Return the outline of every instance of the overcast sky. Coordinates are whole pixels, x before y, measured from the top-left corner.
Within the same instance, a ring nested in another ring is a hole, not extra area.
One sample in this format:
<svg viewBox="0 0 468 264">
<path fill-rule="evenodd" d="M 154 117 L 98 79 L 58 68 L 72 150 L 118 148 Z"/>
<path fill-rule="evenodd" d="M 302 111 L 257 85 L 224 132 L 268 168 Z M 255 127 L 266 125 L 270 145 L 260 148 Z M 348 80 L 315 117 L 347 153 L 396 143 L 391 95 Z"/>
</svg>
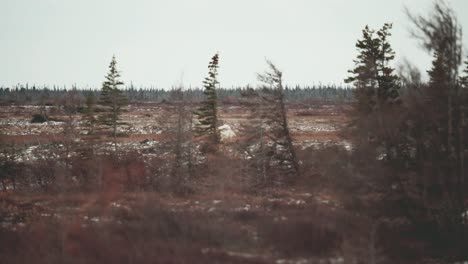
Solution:
<svg viewBox="0 0 468 264">
<path fill-rule="evenodd" d="M 292 84 L 342 83 L 356 56 L 355 43 L 366 23 L 377 29 L 387 22 L 394 22 L 393 36 L 391 42 L 397 54 L 396 64 L 406 58 L 423 70 L 429 67 L 430 57 L 418 47 L 417 41 L 411 38 L 409 32 L 411 25 L 403 11 L 405 6 L 416 13 L 427 14 L 432 4 L 431 0 L 101 0 L 0 0 L 0 86 L 10 86 L 18 83 L 70 85 L 86 86 L 99 88 L 104 78 L 112 55 L 116 55 L 119 69 L 122 73 L 122 80 L 128 84 L 166 88 L 183 82 L 185 86 L 200 86 L 207 73 L 207 64 L 214 53 L 220 51 L 219 79 L 223 87 L 256 83 L 256 74 L 265 68 L 265 58 L 272 60 L 284 73 L 285 83 Z M 468 31 L 468 0 L 450 0 L 451 5 L 458 15 L 459 20 L 464 29 Z M 463 41 L 468 44 L 467 31 Z"/>
</svg>

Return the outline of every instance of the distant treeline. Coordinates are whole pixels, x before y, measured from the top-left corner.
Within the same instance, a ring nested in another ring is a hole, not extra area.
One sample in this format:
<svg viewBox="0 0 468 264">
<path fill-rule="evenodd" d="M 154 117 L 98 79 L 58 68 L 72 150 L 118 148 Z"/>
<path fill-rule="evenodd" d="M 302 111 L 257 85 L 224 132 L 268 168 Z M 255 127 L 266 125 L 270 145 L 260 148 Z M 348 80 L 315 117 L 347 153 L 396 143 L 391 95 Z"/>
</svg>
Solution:
<svg viewBox="0 0 468 264">
<path fill-rule="evenodd" d="M 0 87 L 0 104 L 54 104 L 65 98 L 71 92 L 83 98 L 93 94 L 98 98 L 101 90 L 88 88 L 70 88 L 54 86 L 53 87 L 39 86 L 31 86 L 27 85 L 17 85 L 13 87 Z M 353 88 L 333 85 L 319 85 L 315 86 L 311 86 L 299 87 L 301 86 L 290 87 L 286 86 L 284 92 L 285 97 L 288 102 L 326 102 L 335 103 L 353 100 Z M 136 88 L 133 86 L 129 86 L 122 90 L 130 102 L 154 102 L 158 103 L 171 100 L 171 90 L 158 88 Z M 228 104 L 235 104 L 240 97 L 242 92 L 246 90 L 246 87 L 235 87 L 233 88 L 221 88 L 217 89 L 217 96 L 221 103 Z M 184 97 L 188 100 L 195 102 L 199 102 L 204 98 L 203 89 L 197 88 L 184 89 Z"/>
</svg>

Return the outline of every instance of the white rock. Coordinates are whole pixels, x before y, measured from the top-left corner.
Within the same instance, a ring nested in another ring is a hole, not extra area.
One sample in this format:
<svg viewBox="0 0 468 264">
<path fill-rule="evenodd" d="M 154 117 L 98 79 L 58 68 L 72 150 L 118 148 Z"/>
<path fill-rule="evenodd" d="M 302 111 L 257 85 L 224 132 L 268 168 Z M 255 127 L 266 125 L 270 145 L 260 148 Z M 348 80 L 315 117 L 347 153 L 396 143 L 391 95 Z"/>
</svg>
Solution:
<svg viewBox="0 0 468 264">
<path fill-rule="evenodd" d="M 231 139 L 235 137 L 236 135 L 232 129 L 229 125 L 226 124 L 219 127 L 218 126 L 219 133 L 220 131 L 221 140 L 223 141 Z"/>
</svg>

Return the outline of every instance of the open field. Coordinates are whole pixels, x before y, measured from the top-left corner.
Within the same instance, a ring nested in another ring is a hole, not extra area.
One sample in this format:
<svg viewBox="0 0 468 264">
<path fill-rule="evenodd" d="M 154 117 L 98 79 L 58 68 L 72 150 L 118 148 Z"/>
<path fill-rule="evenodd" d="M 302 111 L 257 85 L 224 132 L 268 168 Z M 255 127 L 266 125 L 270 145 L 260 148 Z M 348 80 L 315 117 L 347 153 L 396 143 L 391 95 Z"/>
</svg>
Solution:
<svg viewBox="0 0 468 264">
<path fill-rule="evenodd" d="M 291 106 L 288 114 L 290 128 L 295 138 L 295 143 L 300 144 L 310 142 L 323 143 L 327 142 L 334 143 L 340 142 L 338 131 L 346 122 L 345 110 L 349 106 L 341 106 L 324 104 L 310 105 L 301 104 Z M 33 114 L 39 113 L 40 106 L 30 106 L 0 106 L 0 127 L 5 135 L 6 141 L 18 144 L 25 144 L 44 143 L 55 140 L 60 140 L 63 136 L 63 122 L 67 117 L 60 113 L 53 115 L 54 120 L 63 120 L 40 123 L 30 123 Z M 122 114 L 122 121 L 129 125 L 119 127 L 119 132 L 126 134 L 118 139 L 122 142 L 131 142 L 146 139 L 162 138 L 160 126 L 164 119 L 160 116 L 166 108 L 165 104 L 155 104 L 150 103 L 146 104 L 129 105 L 127 112 Z M 239 106 L 228 106 L 220 107 L 220 119 L 222 123 L 227 124 L 236 132 L 246 117 L 246 111 Z M 86 131 L 79 116 L 75 116 L 74 120 L 78 133 L 85 137 Z M 46 106 L 47 112 L 56 111 L 53 106 Z"/>
<path fill-rule="evenodd" d="M 2 211 L 9 210 L 9 220 L 16 224 L 3 223 L 1 254 L 6 263 L 29 263 L 34 260 L 49 260 L 40 263 L 104 263 L 110 261 L 114 263 L 215 263 L 324 263 L 343 263 L 342 243 L 348 223 L 342 222 L 340 214 L 336 209 L 338 205 L 327 196 L 319 196 L 294 188 L 285 190 L 267 190 L 263 193 L 255 195 L 224 190 L 196 194 L 187 199 L 152 193 L 106 193 L 87 195 L 28 195 L 12 196 L 2 195 Z M 17 255 L 15 249 L 20 247 L 26 253 Z"/>
<path fill-rule="evenodd" d="M 58 143 L 63 142 L 65 137 L 64 133 L 65 121 L 68 117 L 59 113 L 52 116 L 55 121 L 36 123 L 30 122 L 33 115 L 39 112 L 39 106 L 0 106 L 0 129 L 3 133 L 3 141 L 16 145 L 19 150 L 17 154 L 19 159 L 35 159 L 34 152 L 45 152 L 51 143 Z M 289 122 L 290 130 L 294 138 L 294 143 L 298 148 L 303 149 L 311 147 L 316 148 L 321 148 L 325 146 L 336 145 L 350 147 L 349 143 L 339 136 L 339 131 L 346 123 L 345 110 L 348 106 L 324 105 L 293 105 L 289 112 Z M 168 137 L 161 128 L 165 123 L 164 112 L 168 106 L 161 104 L 139 104 L 129 106 L 127 111 L 122 116 L 122 121 L 127 125 L 120 126 L 117 131 L 123 135 L 117 138 L 119 148 L 129 151 L 138 151 L 156 148 L 158 144 L 166 142 Z M 236 135 L 226 145 L 235 144 L 242 124 L 247 118 L 245 109 L 238 106 L 223 106 L 220 110 L 220 123 L 229 125 Z M 80 116 L 76 114 L 73 118 L 74 134 L 74 140 L 84 142 L 91 138 L 95 144 L 104 149 L 111 144 L 112 138 L 104 134 L 89 136 Z M 56 112 L 53 107 L 46 107 L 48 112 Z M 146 152 L 151 154 L 151 150 Z"/>
<path fill-rule="evenodd" d="M 301 175 L 290 184 L 255 187 L 243 173 L 243 164 L 238 145 L 242 143 L 241 127 L 248 117 L 246 110 L 239 106 L 225 105 L 219 108 L 220 122 L 229 126 L 236 135 L 223 141 L 215 155 L 200 151 L 200 141 L 195 138 L 195 172 L 188 182 L 190 192 L 179 194 L 171 191 L 169 168 L 172 158 L 170 145 L 172 134 L 163 128 L 170 104 L 139 104 L 130 106 L 123 116 L 126 125 L 120 127 L 116 146 L 107 132 L 100 131 L 94 135 L 87 135 L 86 128 L 78 114 L 71 118 L 50 107 L 46 108 L 54 122 L 30 123 L 32 115 L 40 111 L 38 106 L 0 106 L 0 127 L 3 132 L 3 141 L 14 150 L 1 154 L 22 166 L 18 171 L 24 175 L 22 180 L 3 179 L 0 194 L 0 256 L 3 263 L 267 263 L 289 264 L 342 263 L 368 263 L 369 259 L 379 258 L 382 263 L 414 263 L 421 260 L 431 247 L 424 236 L 415 232 L 404 218 L 385 218 L 376 223 L 365 211 L 380 195 L 375 193 L 353 194 L 356 184 L 347 180 L 352 147 L 344 137 L 342 129 L 347 125 L 349 105 L 306 104 L 292 104 L 288 106 L 288 123 L 301 166 Z M 74 131 L 72 139 L 65 131 L 67 120 L 72 120 Z M 89 149 L 84 146 L 92 146 L 92 155 L 87 157 Z M 440 254 L 445 255 L 451 249 L 443 248 Z"/>
<path fill-rule="evenodd" d="M 221 172 L 217 169 L 195 177 L 191 182 L 194 192 L 186 196 L 178 196 L 164 191 L 128 190 L 120 182 L 100 191 L 86 192 L 57 190 L 47 194 L 42 191 L 13 190 L 10 185 L 0 195 L 1 245 L 0 254 L 5 263 L 78 263 L 302 263 L 344 263 L 344 257 L 352 258 L 354 246 L 349 243 L 353 232 L 362 232 L 350 227 L 355 221 L 362 222 L 367 220 L 352 214 L 348 214 L 349 221 L 343 221 L 345 212 L 338 198 L 324 188 L 320 190 L 312 184 L 315 172 L 307 171 L 298 182 L 289 186 L 260 189 L 256 191 L 244 187 L 241 177 L 229 171 Z M 30 124 L 31 116 L 39 110 L 36 106 L 0 107 L 0 122 L 5 142 L 11 143 L 17 148 L 15 161 L 26 163 L 38 162 L 51 153 L 63 147 L 64 137 L 63 129 L 66 116 L 57 114 L 52 117 L 57 121 Z M 332 105 L 292 105 L 289 112 L 289 122 L 295 145 L 298 150 L 319 149 L 333 145 L 349 147 L 348 143 L 338 135 L 340 128 L 346 124 L 345 108 Z M 160 115 L 168 107 L 163 104 L 141 104 L 130 106 L 122 118 L 129 126 L 124 126 L 118 131 L 123 134 L 118 139 L 119 151 L 137 153 L 136 162 L 151 163 L 153 157 L 168 155 L 157 149 L 169 138 L 159 127 Z M 230 126 L 236 136 L 222 143 L 222 150 L 230 154 L 235 151 L 240 127 L 246 118 L 246 112 L 239 106 L 223 106 L 220 110 L 221 122 Z M 79 143 L 91 140 L 77 115 L 74 119 L 77 134 L 74 140 Z M 102 134 L 91 138 L 94 144 L 104 151 L 112 148 L 111 138 Z M 205 157 L 198 163 L 227 162 L 217 157 Z M 128 175 L 139 178 L 138 173 L 148 174 L 136 165 Z M 15 251 L 20 248 L 26 253 L 21 255 Z"/>
</svg>

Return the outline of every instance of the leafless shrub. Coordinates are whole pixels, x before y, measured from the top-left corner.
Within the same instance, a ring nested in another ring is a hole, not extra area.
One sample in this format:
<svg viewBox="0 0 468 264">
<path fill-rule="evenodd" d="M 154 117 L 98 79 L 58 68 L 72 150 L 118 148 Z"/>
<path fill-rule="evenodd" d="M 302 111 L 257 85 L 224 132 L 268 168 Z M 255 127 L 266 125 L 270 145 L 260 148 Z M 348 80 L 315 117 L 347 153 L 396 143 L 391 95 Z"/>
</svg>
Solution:
<svg viewBox="0 0 468 264">
<path fill-rule="evenodd" d="M 166 173 L 169 178 L 169 188 L 173 190 L 173 192 L 184 195 L 191 192 L 189 184 L 194 175 L 195 157 L 195 146 L 193 138 L 193 111 L 190 102 L 184 99 L 182 88 L 179 88 L 172 91 L 170 98 L 171 107 L 167 110 L 165 115 L 160 116 L 161 120 L 157 123 L 164 124 L 162 127 L 163 132 L 169 135 L 169 141 L 168 150 L 171 155 L 170 158 L 170 164 L 167 169 Z"/>
</svg>

